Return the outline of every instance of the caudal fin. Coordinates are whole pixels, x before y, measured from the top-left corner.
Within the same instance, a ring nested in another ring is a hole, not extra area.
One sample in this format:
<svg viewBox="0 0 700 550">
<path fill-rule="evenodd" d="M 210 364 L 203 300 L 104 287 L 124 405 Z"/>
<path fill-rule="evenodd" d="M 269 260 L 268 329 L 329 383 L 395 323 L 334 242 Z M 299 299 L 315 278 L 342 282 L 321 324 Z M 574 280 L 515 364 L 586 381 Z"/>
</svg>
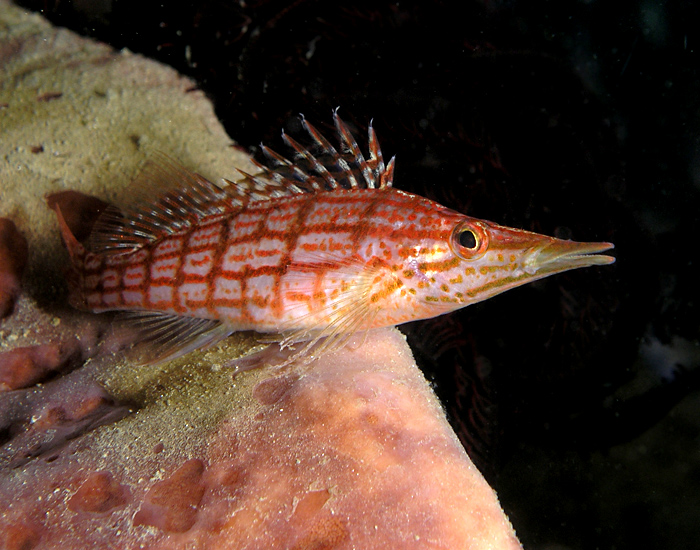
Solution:
<svg viewBox="0 0 700 550">
<path fill-rule="evenodd" d="M 71 260 L 71 266 L 66 275 L 67 282 L 69 287 L 69 303 L 74 307 L 78 309 L 87 309 L 83 291 L 84 285 L 84 273 L 85 259 L 88 253 L 86 249 L 76 238 L 67 224 L 58 204 L 53 204 L 52 206 L 56 213 L 61 235 Z"/>
</svg>

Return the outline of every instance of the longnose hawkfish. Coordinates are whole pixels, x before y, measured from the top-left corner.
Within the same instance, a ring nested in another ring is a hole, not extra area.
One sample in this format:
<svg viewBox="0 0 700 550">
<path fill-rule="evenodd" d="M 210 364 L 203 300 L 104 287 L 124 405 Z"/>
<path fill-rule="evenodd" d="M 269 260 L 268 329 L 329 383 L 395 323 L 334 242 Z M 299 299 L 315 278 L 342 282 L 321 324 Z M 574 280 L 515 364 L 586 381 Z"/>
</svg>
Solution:
<svg viewBox="0 0 700 550">
<path fill-rule="evenodd" d="M 253 175 L 242 172 L 239 180 L 216 185 L 165 157 L 149 164 L 140 179 L 161 187 L 160 196 L 150 204 L 138 204 L 123 211 L 110 206 L 97 221 L 85 246 L 76 240 L 57 209 L 60 228 L 73 264 L 72 304 L 90 311 L 127 310 L 136 319 L 152 349 L 150 363 L 175 358 L 196 348 L 212 345 L 234 332 L 248 330 L 274 334 L 281 348 L 297 346 L 291 360 L 305 361 L 343 345 L 354 332 L 438 316 L 488 298 L 512 288 L 566 270 L 615 262 L 613 257 L 595 254 L 613 248 L 613 244 L 562 240 L 469 217 L 430 200 L 392 187 L 394 157 L 385 165 L 374 129 L 369 124 L 368 157 L 364 156 L 346 124 L 333 113 L 340 146 L 336 148 L 302 117 L 301 123 L 312 144 L 307 148 L 282 132 L 283 141 L 295 152 L 291 161 L 263 146 L 268 163 Z"/>
</svg>

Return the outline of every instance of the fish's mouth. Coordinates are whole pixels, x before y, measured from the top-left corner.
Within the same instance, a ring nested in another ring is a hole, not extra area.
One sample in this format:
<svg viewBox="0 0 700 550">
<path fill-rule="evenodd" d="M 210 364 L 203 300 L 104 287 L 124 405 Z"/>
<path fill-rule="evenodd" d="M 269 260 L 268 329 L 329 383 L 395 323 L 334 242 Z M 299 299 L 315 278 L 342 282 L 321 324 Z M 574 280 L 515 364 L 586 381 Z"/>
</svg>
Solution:
<svg viewBox="0 0 700 550">
<path fill-rule="evenodd" d="M 557 239 L 539 250 L 535 250 L 525 263 L 525 270 L 540 274 L 551 274 L 582 267 L 611 264 L 615 262 L 615 257 L 598 253 L 615 248 L 613 244 L 608 242 L 584 242 L 566 241 Z"/>
</svg>

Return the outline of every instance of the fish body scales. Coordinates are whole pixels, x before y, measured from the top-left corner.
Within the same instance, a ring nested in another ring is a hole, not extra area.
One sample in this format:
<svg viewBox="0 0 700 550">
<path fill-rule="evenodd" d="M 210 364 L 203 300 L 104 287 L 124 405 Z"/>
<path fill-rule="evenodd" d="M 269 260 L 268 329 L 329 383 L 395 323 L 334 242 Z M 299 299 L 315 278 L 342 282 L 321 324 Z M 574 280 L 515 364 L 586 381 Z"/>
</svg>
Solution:
<svg viewBox="0 0 700 550">
<path fill-rule="evenodd" d="M 447 210 L 425 199 L 389 188 L 382 190 L 357 189 L 262 201 L 230 215 L 202 219 L 194 226 L 175 234 L 165 236 L 134 252 L 109 257 L 86 265 L 86 278 L 92 288 L 86 290 L 88 306 L 94 311 L 117 309 L 153 310 L 182 315 L 222 320 L 237 330 L 275 331 L 285 327 L 312 328 L 324 321 L 322 317 L 344 308 L 337 298 L 347 295 L 359 278 L 372 276 L 372 280 L 355 299 L 366 299 L 376 311 L 371 324 L 361 328 L 406 322 L 406 315 L 399 312 L 410 302 L 419 301 L 426 288 L 413 288 L 404 275 L 421 248 L 443 246 L 447 249 L 452 215 Z"/>
</svg>

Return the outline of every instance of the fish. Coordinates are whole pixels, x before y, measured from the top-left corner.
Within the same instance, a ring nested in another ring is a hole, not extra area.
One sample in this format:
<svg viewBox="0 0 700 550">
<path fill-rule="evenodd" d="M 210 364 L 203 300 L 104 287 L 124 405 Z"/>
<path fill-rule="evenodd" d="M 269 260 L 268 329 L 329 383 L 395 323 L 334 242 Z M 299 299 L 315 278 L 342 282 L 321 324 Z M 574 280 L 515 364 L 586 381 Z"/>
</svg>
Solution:
<svg viewBox="0 0 700 550">
<path fill-rule="evenodd" d="M 134 183 L 134 189 L 158 189 L 154 200 L 141 196 L 123 210 L 111 205 L 100 215 L 84 245 L 71 232 L 60 209 L 56 208 L 59 227 L 72 264 L 69 280 L 71 305 L 91 312 L 122 311 L 138 327 L 151 364 L 174 359 L 196 349 L 211 346 L 239 331 L 254 331 L 268 335 L 265 341 L 294 351 L 289 361 L 307 361 L 345 345 L 353 333 L 439 316 L 530 282 L 572 269 L 611 264 L 616 258 L 598 253 L 614 248 L 612 243 L 563 240 L 467 216 L 431 200 L 393 187 L 395 156 L 385 163 L 372 122 L 368 127 L 367 154 L 363 153 L 350 129 L 334 110 L 333 116 L 338 145 L 331 144 L 317 128 L 300 116 L 309 146 L 282 132 L 282 139 L 293 154 L 289 159 L 263 145 L 264 162 L 255 161 L 256 171 L 216 184 L 162 154 L 149 163 Z"/>
</svg>

